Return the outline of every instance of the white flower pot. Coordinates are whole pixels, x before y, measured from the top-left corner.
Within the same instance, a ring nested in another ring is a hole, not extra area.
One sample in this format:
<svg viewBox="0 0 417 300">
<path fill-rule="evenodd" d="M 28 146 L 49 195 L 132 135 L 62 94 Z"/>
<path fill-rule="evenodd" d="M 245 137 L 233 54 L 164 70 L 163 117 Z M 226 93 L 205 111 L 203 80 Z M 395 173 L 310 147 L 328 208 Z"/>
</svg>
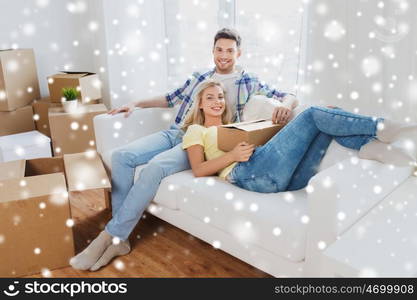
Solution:
<svg viewBox="0 0 417 300">
<path fill-rule="evenodd" d="M 78 100 L 69 100 L 71 101 L 66 101 L 62 102 L 64 111 L 68 113 L 71 113 L 76 111 L 78 106 Z"/>
</svg>

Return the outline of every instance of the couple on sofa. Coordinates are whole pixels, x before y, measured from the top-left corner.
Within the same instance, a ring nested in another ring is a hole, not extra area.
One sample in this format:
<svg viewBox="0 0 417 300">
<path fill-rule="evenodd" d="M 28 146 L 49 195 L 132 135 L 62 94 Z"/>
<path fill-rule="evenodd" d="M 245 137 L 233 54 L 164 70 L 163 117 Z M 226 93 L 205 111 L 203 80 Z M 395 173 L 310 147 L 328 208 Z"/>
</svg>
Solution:
<svg viewBox="0 0 417 300">
<path fill-rule="evenodd" d="M 191 168 L 195 177 L 217 175 L 235 185 L 247 190 L 264 193 L 274 193 L 304 188 L 317 169 L 332 139 L 344 147 L 359 150 L 359 158 L 373 159 L 386 163 L 403 166 L 416 160 L 401 149 L 389 144 L 403 136 L 417 136 L 417 124 L 406 125 L 381 118 L 375 118 L 354 114 L 338 108 L 309 107 L 294 118 L 292 110 L 299 104 L 294 96 L 271 88 L 264 84 L 256 77 L 240 69 L 235 65 L 241 53 L 241 38 L 235 30 L 223 29 L 215 33 L 213 53 L 215 69 L 204 73 L 196 73 L 180 88 L 164 96 L 132 103 L 109 112 L 113 114 L 124 112 L 127 116 L 136 108 L 181 106 L 172 128 L 139 139 L 115 151 L 112 156 L 112 218 L 101 233 L 80 253 L 69 261 L 75 269 L 95 271 L 109 263 L 112 258 L 129 253 L 130 249 L 128 238 L 145 210 L 155 195 L 162 179 L 170 175 Z M 217 126 L 241 120 L 243 109 L 250 97 L 258 93 L 283 103 L 272 111 L 272 121 L 285 126 L 263 146 L 255 147 L 242 142 L 231 151 L 226 153 L 217 148 Z M 138 180 L 134 182 L 135 167 L 142 164 L 148 164 L 140 172 Z"/>
</svg>

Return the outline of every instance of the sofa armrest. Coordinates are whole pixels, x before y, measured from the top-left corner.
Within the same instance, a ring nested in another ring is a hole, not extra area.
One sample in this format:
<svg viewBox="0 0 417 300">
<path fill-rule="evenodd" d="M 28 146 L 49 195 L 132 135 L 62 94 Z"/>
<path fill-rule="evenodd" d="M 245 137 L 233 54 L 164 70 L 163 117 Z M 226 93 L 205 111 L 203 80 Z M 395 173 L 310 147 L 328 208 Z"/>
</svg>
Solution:
<svg viewBox="0 0 417 300">
<path fill-rule="evenodd" d="M 161 130 L 168 129 L 173 122 L 175 115 L 176 109 L 170 108 L 149 108 L 143 109 L 139 108 L 134 110 L 130 116 L 125 118 L 123 113 L 115 115 L 103 114 L 94 117 L 94 127 L 97 151 L 101 154 L 109 151 L 126 144 L 141 137 L 154 133 Z"/>
<path fill-rule="evenodd" d="M 308 206 L 309 220 L 306 249 L 306 276 L 318 276 L 312 273 L 319 270 L 321 253 L 327 246 L 336 241 L 339 236 L 365 215 L 384 198 L 393 191 L 412 174 L 412 167 L 395 167 L 370 160 L 364 160 L 353 157 L 344 160 L 318 173 L 310 180 L 308 190 Z"/>
</svg>

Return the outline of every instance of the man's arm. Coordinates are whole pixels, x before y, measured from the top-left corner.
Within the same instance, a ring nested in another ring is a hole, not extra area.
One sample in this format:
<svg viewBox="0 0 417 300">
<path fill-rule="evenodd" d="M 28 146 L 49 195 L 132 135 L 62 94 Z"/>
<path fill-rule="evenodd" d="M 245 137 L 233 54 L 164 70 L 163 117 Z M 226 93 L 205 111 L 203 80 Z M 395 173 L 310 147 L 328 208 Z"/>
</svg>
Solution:
<svg viewBox="0 0 417 300">
<path fill-rule="evenodd" d="M 282 101 L 283 106 L 288 108 L 292 110 L 296 108 L 298 106 L 299 102 L 297 98 L 291 94 L 287 94 L 282 100 L 281 103 Z"/>
<path fill-rule="evenodd" d="M 179 88 L 168 94 L 147 99 L 136 101 L 131 102 L 119 108 L 113 109 L 108 112 L 108 113 L 113 115 L 118 113 L 125 112 L 125 117 L 128 117 L 133 111 L 137 107 L 144 108 L 161 107 L 165 108 L 168 107 L 172 107 L 177 104 L 181 103 L 184 96 L 186 94 L 191 82 L 191 79 L 188 79 L 183 86 Z"/>
<path fill-rule="evenodd" d="M 108 112 L 109 114 L 113 115 L 124 112 L 125 113 L 125 117 L 127 117 L 133 112 L 136 107 L 144 108 L 161 107 L 168 107 L 168 103 L 166 97 L 167 96 L 158 96 L 151 98 L 137 101 L 133 101 L 129 103 L 118 108 L 113 109 Z"/>
<path fill-rule="evenodd" d="M 289 120 L 291 116 L 293 109 L 298 106 L 298 101 L 294 95 L 289 93 L 282 92 L 276 89 L 270 88 L 267 84 L 259 82 L 256 78 L 255 83 L 256 83 L 254 93 L 263 95 L 267 97 L 276 99 L 282 103 L 282 105 L 277 107 L 273 110 L 271 119 L 273 123 L 277 123 L 283 125 L 285 125 Z"/>
<path fill-rule="evenodd" d="M 157 96 L 152 98 L 141 100 L 134 102 L 135 107 L 145 108 L 160 107 L 164 107 L 164 108 L 168 107 L 168 103 L 165 95 L 160 95 L 162 96 Z"/>
<path fill-rule="evenodd" d="M 291 116 L 292 112 L 293 109 L 297 107 L 299 102 L 296 97 L 291 94 L 287 94 L 287 95 L 283 97 L 281 101 L 283 105 L 275 107 L 272 113 L 272 122 L 275 123 L 279 124 L 284 125 L 288 122 Z"/>
</svg>

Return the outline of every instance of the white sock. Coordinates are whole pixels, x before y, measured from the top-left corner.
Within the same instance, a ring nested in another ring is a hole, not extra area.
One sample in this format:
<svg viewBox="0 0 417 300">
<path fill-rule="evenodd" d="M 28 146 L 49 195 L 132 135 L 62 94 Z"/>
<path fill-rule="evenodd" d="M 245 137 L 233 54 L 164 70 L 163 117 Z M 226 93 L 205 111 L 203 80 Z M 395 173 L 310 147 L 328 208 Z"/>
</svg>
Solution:
<svg viewBox="0 0 417 300">
<path fill-rule="evenodd" d="M 388 119 L 384 119 L 384 121 L 378 123 L 377 130 L 377 138 L 382 142 L 386 143 L 390 143 L 395 141 L 401 138 L 410 138 L 416 142 L 417 142 L 417 123 L 412 123 L 410 124 L 393 121 Z"/>
<path fill-rule="evenodd" d="M 118 244 L 111 244 L 111 245 L 107 247 L 103 254 L 98 260 L 90 269 L 90 271 L 96 271 L 102 267 L 106 265 L 115 257 L 128 254 L 131 250 L 130 245 L 128 241 L 120 241 L 120 243 Z"/>
<path fill-rule="evenodd" d="M 358 154 L 359 158 L 372 160 L 376 160 L 383 163 L 395 165 L 400 167 L 405 166 L 410 166 L 415 162 L 415 158 L 414 158 L 403 149 L 392 145 L 383 143 L 377 140 L 374 140 L 361 147 Z"/>
<path fill-rule="evenodd" d="M 89 269 L 90 267 L 94 265 L 101 256 L 108 246 L 112 244 L 113 237 L 104 230 L 90 243 L 90 245 L 80 253 L 74 257 L 70 259 L 70 264 L 74 269 L 85 270 Z"/>
</svg>

